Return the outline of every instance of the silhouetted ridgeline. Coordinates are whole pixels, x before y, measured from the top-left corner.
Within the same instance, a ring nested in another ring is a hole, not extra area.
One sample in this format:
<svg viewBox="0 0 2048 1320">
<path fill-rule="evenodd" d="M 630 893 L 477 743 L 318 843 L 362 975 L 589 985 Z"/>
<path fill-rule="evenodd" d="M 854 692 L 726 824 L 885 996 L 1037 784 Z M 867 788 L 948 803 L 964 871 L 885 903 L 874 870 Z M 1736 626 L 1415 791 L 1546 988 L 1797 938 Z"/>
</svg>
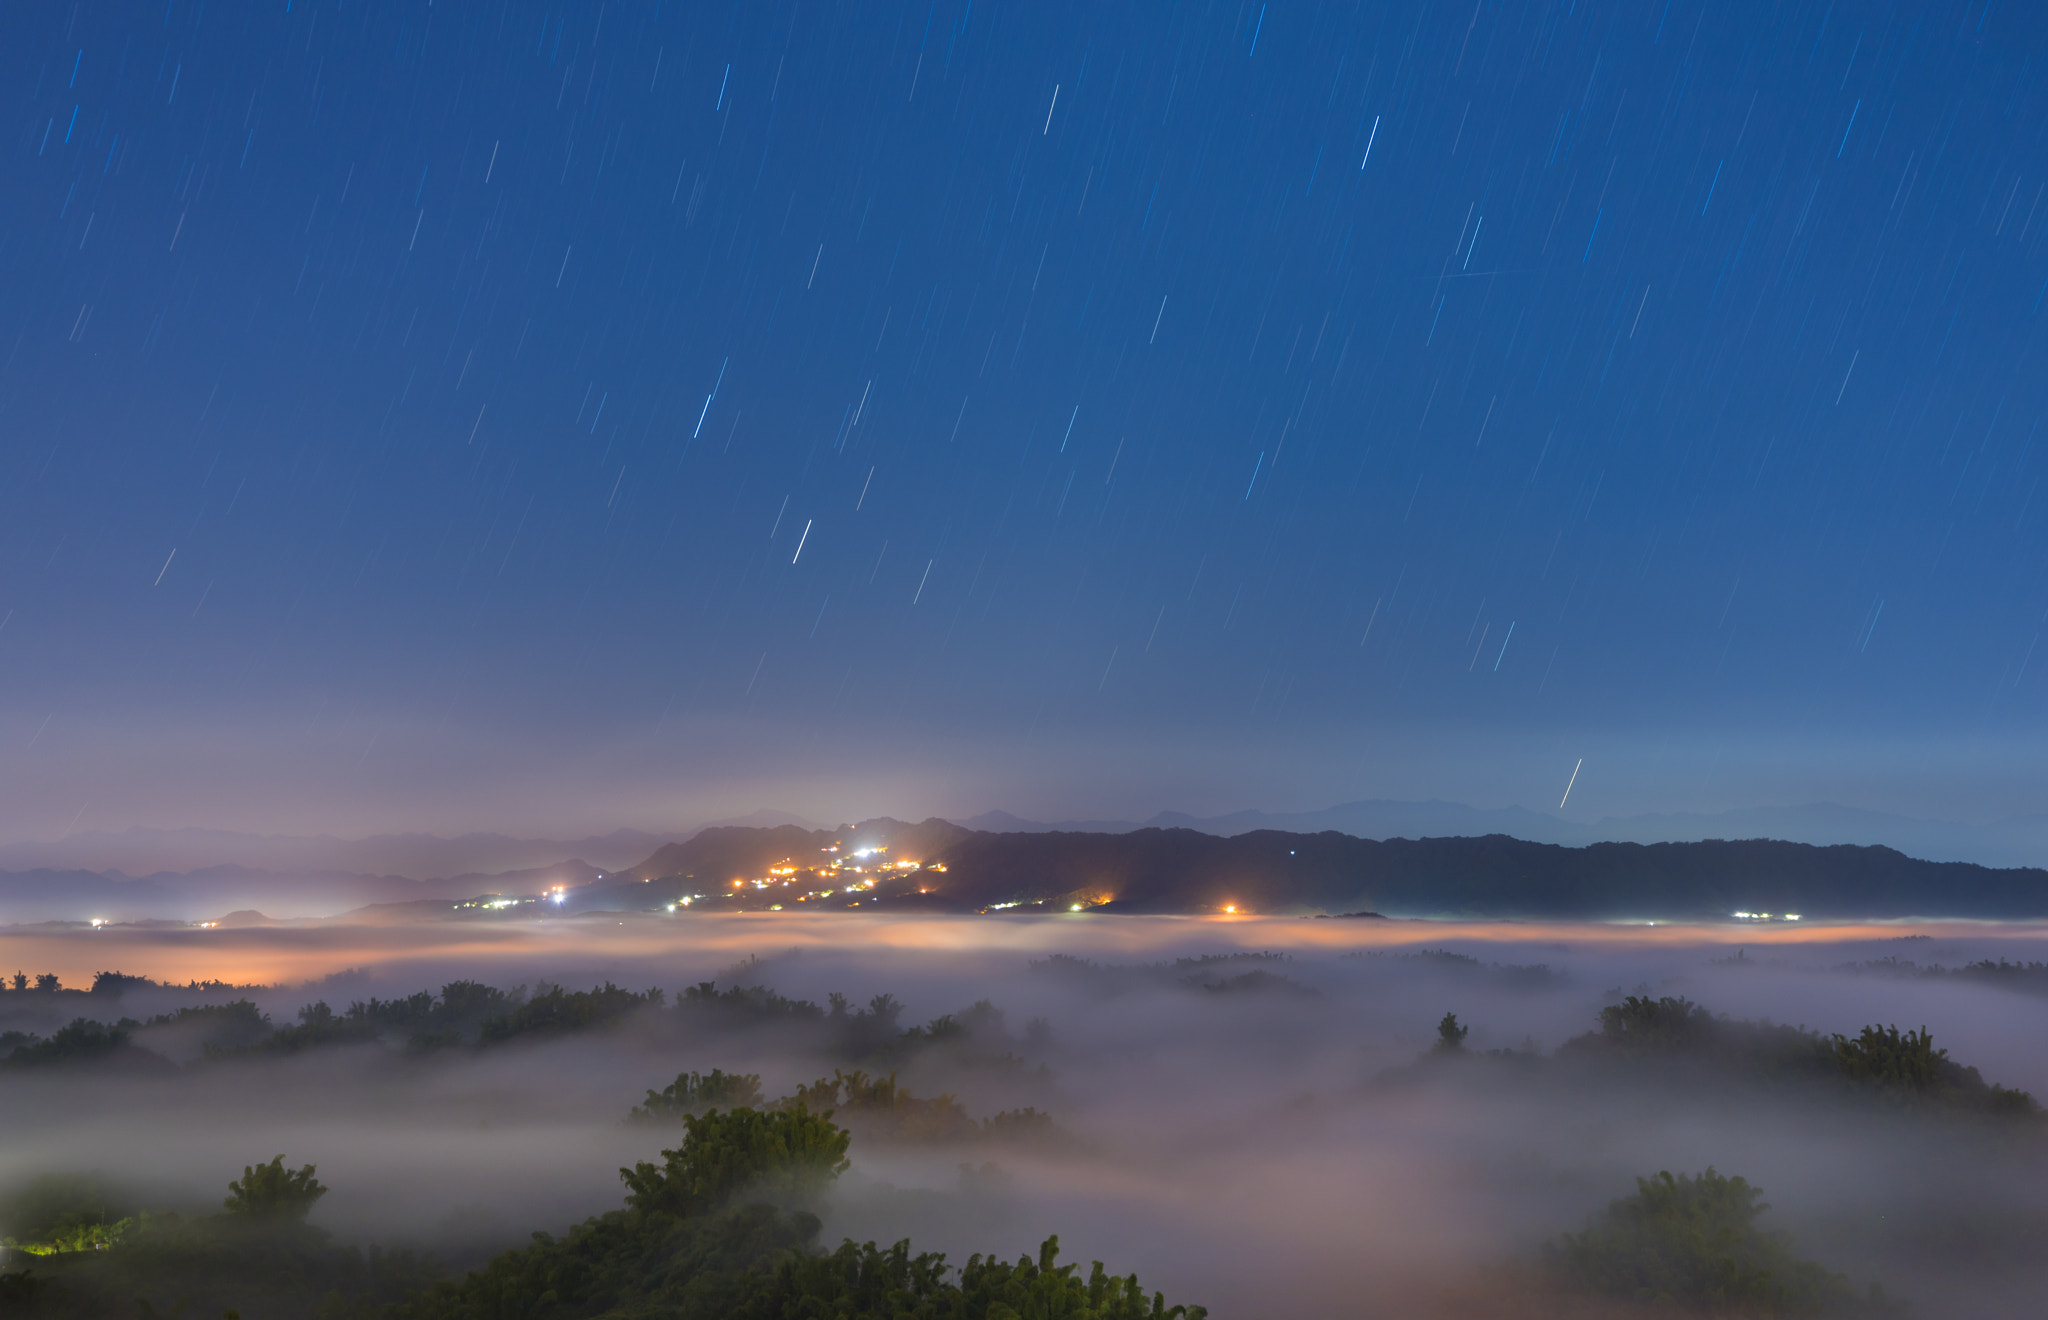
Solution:
<svg viewBox="0 0 2048 1320">
<path fill-rule="evenodd" d="M 1688 919 L 1750 911 L 1820 918 L 2048 918 L 2048 870 L 1919 860 L 1880 846 L 1824 846 L 1769 840 L 1557 845 L 1497 835 L 1373 840 L 1342 833 L 1259 830 L 1224 836 L 1178 827 L 1115 831 L 976 831 L 938 818 L 916 823 L 880 818 L 825 831 L 792 824 L 711 827 L 660 847 L 636 867 L 608 874 L 576 860 L 528 871 L 421 882 L 394 876 L 268 873 L 227 866 L 133 878 L 113 872 L 0 872 L 0 924 L 85 920 L 259 923 L 279 917 L 359 920 L 509 919 L 590 911 L 727 911 L 744 909 L 975 912 L 1085 909 L 1140 913 L 1386 914 L 1399 916 Z"/>
<path fill-rule="evenodd" d="M 1080 890 L 1134 911 L 1199 911 L 1235 904 L 1243 911 L 1375 910 L 1391 914 L 1605 917 L 1723 916 L 1736 910 L 1828 916 L 1942 915 L 2008 917 L 2048 915 L 2048 872 L 1917 861 L 1887 848 L 1809 845 L 1766 841 L 1638 844 L 1604 843 L 1577 849 L 1501 837 L 1371 841 L 1334 833 L 1300 835 L 1264 831 L 1225 839 L 1179 830 L 1148 830 L 1126 835 L 975 835 L 945 849 L 946 879 L 985 902 L 1027 893 L 1033 899 Z"/>
<path fill-rule="evenodd" d="M 631 872 L 638 883 L 585 891 L 583 906 L 655 907 L 696 892 L 721 905 L 762 906 L 811 889 L 807 907 L 857 906 L 865 910 L 1087 907 L 1138 913 L 1248 912 L 1587 918 L 1724 917 L 1736 910 L 1835 918 L 1930 916 L 2009 918 L 2048 916 L 2048 871 L 1920 861 L 1885 847 L 1821 846 L 1763 840 L 1650 844 L 1601 843 L 1579 848 L 1528 842 L 1507 837 L 1366 840 L 1334 832 L 1311 834 L 1260 831 L 1224 838 L 1185 829 L 1145 829 L 1124 833 L 987 833 L 932 820 L 916 825 L 880 819 L 835 831 L 720 829 L 666 847 Z M 809 873 L 842 849 L 888 845 L 887 857 L 919 861 L 922 869 L 887 873 L 872 890 L 845 901 L 818 893 Z M 804 873 L 763 892 L 750 882 L 792 863 Z"/>
</svg>

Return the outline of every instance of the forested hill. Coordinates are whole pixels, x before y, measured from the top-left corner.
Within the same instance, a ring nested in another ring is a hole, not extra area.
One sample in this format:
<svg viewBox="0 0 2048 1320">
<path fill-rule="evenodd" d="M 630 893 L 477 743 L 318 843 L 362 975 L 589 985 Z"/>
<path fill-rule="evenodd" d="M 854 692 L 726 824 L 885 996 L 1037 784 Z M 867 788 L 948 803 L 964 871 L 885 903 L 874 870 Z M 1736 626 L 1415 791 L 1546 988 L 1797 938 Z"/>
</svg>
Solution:
<svg viewBox="0 0 2048 1320">
<path fill-rule="evenodd" d="M 883 911 L 910 907 L 960 911 L 1071 908 L 1153 913 L 1241 912 L 1668 919 L 1726 916 L 1737 911 L 1802 914 L 1806 918 L 1971 917 L 2048 917 L 2048 871 L 1921 861 L 1884 847 L 1810 845 L 1767 840 L 1561 846 L 1503 837 L 1368 840 L 1334 832 L 1311 834 L 1261 831 L 1225 838 L 1184 829 L 1145 829 L 1124 833 L 998 833 L 969 831 L 940 822 L 875 821 L 826 833 L 732 829 L 665 849 L 633 872 L 641 882 L 611 890 L 620 906 L 643 906 L 706 888 L 748 907 L 806 889 L 806 878 L 733 892 L 732 881 L 787 862 L 808 870 L 829 849 L 896 843 L 885 856 L 919 859 L 919 870 L 892 873 L 845 905 Z"/>
</svg>

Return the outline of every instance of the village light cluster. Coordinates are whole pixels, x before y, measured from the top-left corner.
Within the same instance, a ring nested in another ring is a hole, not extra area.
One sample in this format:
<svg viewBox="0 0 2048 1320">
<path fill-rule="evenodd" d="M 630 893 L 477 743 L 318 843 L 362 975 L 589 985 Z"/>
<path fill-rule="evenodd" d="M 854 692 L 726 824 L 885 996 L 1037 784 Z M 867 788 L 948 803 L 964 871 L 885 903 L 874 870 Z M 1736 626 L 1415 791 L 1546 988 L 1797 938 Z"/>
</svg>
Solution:
<svg viewBox="0 0 2048 1320">
<path fill-rule="evenodd" d="M 493 894 L 451 905 L 451 910 L 482 910 L 495 912 L 517 907 L 534 905 L 541 901 L 538 897 L 517 898 Z"/>
<path fill-rule="evenodd" d="M 836 899 L 851 907 L 879 901 L 878 884 L 922 873 L 944 873 L 945 865 L 909 859 L 888 860 L 883 856 L 890 850 L 885 846 L 868 846 L 844 852 L 842 843 L 822 848 L 823 859 L 807 866 L 787 857 L 767 867 L 764 876 L 731 878 L 729 890 L 688 894 L 665 906 L 672 913 L 710 899 L 743 899 L 754 893 L 780 900 L 766 905 L 768 911 L 783 911 L 785 903 L 819 904 Z M 917 893 L 931 893 L 929 886 L 920 886 Z"/>
<path fill-rule="evenodd" d="M 837 843 L 820 849 L 821 859 L 808 865 L 788 856 L 763 867 L 761 875 L 732 877 L 694 892 L 681 894 L 663 903 L 661 909 L 671 915 L 687 910 L 785 911 L 803 905 L 809 909 L 860 909 L 889 897 L 927 896 L 944 890 L 925 879 L 947 873 L 944 863 L 888 857 L 889 846 L 877 845 L 848 850 Z M 979 908 L 985 915 L 1018 910 L 1082 914 L 1114 901 L 1115 895 L 1105 889 L 1051 899 L 1011 900 Z M 494 913 L 530 906 L 562 906 L 568 901 L 571 886 L 556 883 L 535 897 L 515 898 L 493 893 L 451 906 L 456 910 L 473 909 Z M 670 883 L 694 880 L 694 876 L 640 877 L 644 884 L 661 878 Z M 1222 912 L 1234 916 L 1241 910 L 1233 903 Z"/>
</svg>

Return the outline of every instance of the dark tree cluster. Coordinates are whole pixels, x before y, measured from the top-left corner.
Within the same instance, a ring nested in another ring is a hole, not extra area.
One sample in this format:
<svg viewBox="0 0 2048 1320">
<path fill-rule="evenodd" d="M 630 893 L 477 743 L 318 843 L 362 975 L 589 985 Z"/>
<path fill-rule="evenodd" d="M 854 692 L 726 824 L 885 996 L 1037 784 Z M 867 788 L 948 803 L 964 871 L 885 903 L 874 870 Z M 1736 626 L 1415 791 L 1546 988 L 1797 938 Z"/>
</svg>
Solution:
<svg viewBox="0 0 2048 1320">
<path fill-rule="evenodd" d="M 1926 1029 L 1902 1032 L 1894 1025 L 1866 1025 L 1855 1038 L 1817 1033 L 1780 1024 L 1724 1019 L 1681 997 L 1629 997 L 1602 1010 L 1600 1033 L 1567 1044 L 1594 1050 L 1617 1047 L 1624 1051 L 1646 1050 L 1709 1059 L 1769 1079 L 1815 1077 L 1849 1085 L 1858 1092 L 1899 1103 L 2001 1114 L 2033 1114 L 2039 1108 L 2028 1093 L 1985 1082 L 1978 1070 L 1951 1060 L 1945 1050 L 1935 1048 Z"/>
<path fill-rule="evenodd" d="M 629 1027 L 651 1040 L 700 1038 L 707 1033 L 775 1031 L 791 1046 L 838 1062 L 895 1068 L 928 1050 L 944 1048 L 953 1063 L 1019 1073 L 1027 1068 L 998 1008 L 986 1001 L 911 1027 L 902 1025 L 903 1004 L 890 994 L 877 994 L 859 1009 L 835 992 L 824 1006 L 751 984 L 719 989 L 714 981 L 688 986 L 672 1006 L 663 990 L 632 991 L 607 983 L 582 992 L 551 985 L 508 991 L 467 979 L 405 996 L 352 1001 L 340 1012 L 323 1000 L 300 1006 L 294 1022 L 276 1026 L 249 998 L 181 1007 L 140 1022 L 125 1018 L 110 1024 L 82 1017 L 47 1038 L 25 1030 L 0 1033 L 0 1066 L 35 1066 L 119 1058 L 165 1071 L 175 1066 L 161 1051 L 191 1051 L 197 1064 L 347 1046 L 376 1046 L 414 1057 L 455 1049 L 487 1049 L 528 1041 Z M 114 973 L 101 973 L 108 999 L 147 981 Z M 1050 1035 L 1043 1023 L 1033 1022 L 1026 1037 L 1042 1046 Z M 234 987 L 211 982 L 193 989 L 220 992 Z M 680 1101 L 687 1107 L 703 1107 L 691 1093 Z M 728 1106 L 739 1102 L 727 1096 L 714 1103 Z"/>
<path fill-rule="evenodd" d="M 1568 1040 L 1546 1061 L 1532 1051 L 1490 1050 L 1488 1057 L 1555 1069 L 1599 1069 L 1635 1073 L 1656 1067 L 1657 1075 L 1740 1085 L 1830 1087 L 1856 1098 L 1891 1106 L 1962 1115 L 2031 1118 L 2041 1111 L 2028 1092 L 1986 1082 L 1978 1070 L 1950 1059 L 1946 1050 L 1935 1047 L 1927 1030 L 1903 1031 L 1893 1025 L 1867 1025 L 1855 1036 L 1825 1035 L 1792 1025 L 1725 1018 L 1681 996 L 1629 995 L 1599 1011 L 1598 1030 Z M 1463 1044 L 1468 1028 L 1446 1013 L 1428 1058 L 1466 1057 Z"/>
<path fill-rule="evenodd" d="M 32 977 L 18 969 L 6 982 L 4 988 L 14 993 L 32 993 L 42 995 L 54 995 L 65 990 L 58 975 L 54 973 L 42 973 Z"/>
<path fill-rule="evenodd" d="M 173 1071 L 175 1067 L 166 1059 L 133 1043 L 132 1033 L 139 1024 L 128 1018 L 110 1026 L 80 1017 L 45 1038 L 12 1031 L 0 1037 L 0 1046 L 12 1046 L 0 1061 L 0 1067 L 12 1069 L 81 1064 L 117 1065 L 129 1069 Z"/>
<path fill-rule="evenodd" d="M 1310 997 L 1318 992 L 1282 974 L 1281 969 L 1293 961 L 1289 953 L 1266 951 L 1238 951 L 1233 953 L 1186 956 L 1174 960 L 1140 964 L 1100 964 L 1068 954 L 1052 954 L 1029 963 L 1029 970 L 1038 975 L 1059 979 L 1101 997 L 1161 988 L 1232 993 L 1275 991 Z"/>
<path fill-rule="evenodd" d="M 837 1118 L 865 1139 L 907 1142 L 1013 1141 L 1045 1138 L 1054 1132 L 1051 1116 L 1030 1107 L 1007 1110 L 977 1123 L 950 1093 L 921 1099 L 897 1082 L 896 1073 L 873 1077 L 863 1070 L 835 1070 L 831 1076 L 797 1087 L 794 1092 L 765 1106 L 771 1113 L 800 1109 Z M 663 1091 L 648 1090 L 645 1102 L 628 1113 L 629 1123 L 677 1123 L 719 1108 L 763 1108 L 759 1075 L 729 1074 L 714 1068 L 710 1073 L 683 1072 Z"/>
<path fill-rule="evenodd" d="M 1909 960 L 1892 957 L 1846 964 L 1834 969 L 1839 972 L 1923 979 L 1943 979 L 1969 982 L 2020 993 L 2048 994 L 2048 961 L 2029 960 L 1983 959 L 1952 968 L 1937 964 L 1921 965 Z"/>
<path fill-rule="evenodd" d="M 507 992 L 475 981 L 459 980 L 443 986 L 438 996 L 426 990 L 401 998 L 352 1002 L 344 1012 L 336 1013 L 323 1000 L 300 1008 L 297 1025 L 281 1029 L 252 1047 L 264 1053 L 293 1053 L 322 1046 L 393 1041 L 416 1053 L 457 1046 L 499 1044 L 522 1037 L 555 1035 L 612 1025 L 641 1008 L 662 1003 L 660 990 L 637 994 L 606 983 L 587 992 L 573 992 L 551 985 L 530 996 L 524 991 Z"/>
</svg>

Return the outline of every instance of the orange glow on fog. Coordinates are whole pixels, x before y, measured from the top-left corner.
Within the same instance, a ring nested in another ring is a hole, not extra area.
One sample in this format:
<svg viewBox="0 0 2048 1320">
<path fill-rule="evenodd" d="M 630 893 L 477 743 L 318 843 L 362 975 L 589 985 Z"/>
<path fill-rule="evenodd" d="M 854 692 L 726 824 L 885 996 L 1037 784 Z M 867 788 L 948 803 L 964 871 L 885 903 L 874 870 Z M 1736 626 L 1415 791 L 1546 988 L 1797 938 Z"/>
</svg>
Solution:
<svg viewBox="0 0 2048 1320">
<path fill-rule="evenodd" d="M 384 965 L 506 964 L 506 975 L 527 978 L 564 959 L 742 955 L 762 950 L 769 920 L 776 947 L 892 949 L 938 952 L 1006 951 L 1031 957 L 1054 951 L 1104 957 L 1144 955 L 1163 946 L 1324 951 L 1434 945 L 1449 939 L 1515 945 L 1566 941 L 1603 948 L 1708 946 L 1813 946 L 1923 934 L 1951 938 L 2048 938 L 2048 923 L 1855 923 L 1767 927 L 1715 924 L 1654 926 L 1563 922 L 1343 921 L 1254 915 L 1123 917 L 1074 925 L 1052 916 L 967 917 L 945 916 L 864 917 L 852 925 L 842 914 L 787 911 L 696 916 L 683 925 L 667 914 L 595 914 L 556 920 L 362 926 L 319 924 L 239 930 L 104 928 L 59 930 L 0 929 L 0 965 L 36 974 L 54 970 L 67 986 L 84 988 L 99 970 L 119 971 L 173 983 L 201 980 L 270 984 L 306 981 L 349 969 L 374 970 Z"/>
</svg>

